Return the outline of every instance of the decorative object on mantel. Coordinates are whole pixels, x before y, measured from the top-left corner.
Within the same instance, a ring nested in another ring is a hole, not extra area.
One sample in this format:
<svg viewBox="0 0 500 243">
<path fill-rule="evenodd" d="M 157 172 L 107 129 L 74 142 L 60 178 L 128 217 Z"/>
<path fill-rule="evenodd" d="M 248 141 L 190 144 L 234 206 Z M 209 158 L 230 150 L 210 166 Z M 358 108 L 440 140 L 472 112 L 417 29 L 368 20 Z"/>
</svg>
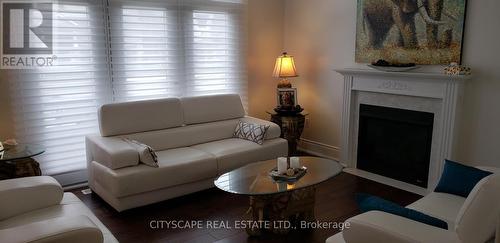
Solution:
<svg viewBox="0 0 500 243">
<path fill-rule="evenodd" d="M 450 63 L 444 70 L 444 73 L 448 75 L 471 75 L 471 69 L 467 67 L 461 66 L 457 63 L 453 62 L 454 63 Z"/>
<path fill-rule="evenodd" d="M 357 63 L 366 63 L 381 58 L 394 62 L 413 62 L 417 64 L 446 64 L 453 62 L 460 63 L 463 43 L 463 37 L 465 18 L 466 0 L 447 1 L 441 0 L 417 0 L 391 1 L 357 0 L 357 22 L 355 59 Z"/>
<path fill-rule="evenodd" d="M 419 68 L 419 67 L 414 64 L 416 63 L 391 63 L 386 61 L 382 59 L 380 59 L 376 62 L 374 62 L 370 65 L 371 64 L 367 65 L 372 68 L 380 71 L 393 72 L 404 72 L 412 70 Z"/>
<path fill-rule="evenodd" d="M 299 113 L 304 110 L 297 103 L 297 91 L 288 80 L 287 78 L 292 77 L 298 77 L 294 62 L 293 56 L 288 55 L 287 52 L 283 52 L 283 54 L 276 59 L 275 67 L 274 68 L 273 77 L 282 78 L 278 84 L 277 89 L 277 106 L 274 110 L 278 113 L 287 114 L 295 114 Z"/>
</svg>

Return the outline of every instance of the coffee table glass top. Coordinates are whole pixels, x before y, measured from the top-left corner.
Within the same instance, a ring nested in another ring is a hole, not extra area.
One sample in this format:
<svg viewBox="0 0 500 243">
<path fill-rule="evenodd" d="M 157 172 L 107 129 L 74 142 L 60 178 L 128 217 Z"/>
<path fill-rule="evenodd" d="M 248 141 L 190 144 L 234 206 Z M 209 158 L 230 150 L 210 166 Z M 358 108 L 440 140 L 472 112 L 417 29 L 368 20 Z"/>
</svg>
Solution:
<svg viewBox="0 0 500 243">
<path fill-rule="evenodd" d="M 278 182 L 269 176 L 269 171 L 276 167 L 276 159 L 253 163 L 231 171 L 222 175 L 213 182 L 220 189 L 231 193 L 247 195 L 267 195 L 291 191 L 315 185 L 335 176 L 339 174 L 343 168 L 339 163 L 332 160 L 315 157 L 300 157 L 300 165 L 307 167 L 307 173 L 295 182 Z"/>
<path fill-rule="evenodd" d="M 44 152 L 45 148 L 44 147 L 40 145 L 30 144 L 20 144 L 13 146 L 7 145 L 3 145 L 3 151 L 1 148 L 0 155 L 0 161 L 8 161 L 27 158 L 35 156 L 40 154 Z"/>
</svg>

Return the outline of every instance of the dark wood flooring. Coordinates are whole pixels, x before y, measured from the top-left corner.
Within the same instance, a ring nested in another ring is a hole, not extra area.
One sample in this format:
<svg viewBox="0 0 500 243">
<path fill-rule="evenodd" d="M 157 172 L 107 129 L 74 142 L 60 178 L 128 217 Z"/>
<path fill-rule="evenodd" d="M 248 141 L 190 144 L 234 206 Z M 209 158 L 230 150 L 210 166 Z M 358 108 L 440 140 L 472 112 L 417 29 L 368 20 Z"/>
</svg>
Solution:
<svg viewBox="0 0 500 243">
<path fill-rule="evenodd" d="M 241 220 L 248 207 L 248 197 L 231 194 L 214 188 L 189 195 L 151 205 L 129 210 L 119 213 L 109 206 L 96 193 L 85 195 L 81 193 L 81 189 L 72 190 L 96 215 L 111 231 L 121 243 L 134 242 L 252 242 L 324 242 L 326 238 L 339 231 L 335 229 L 316 229 L 309 232 L 292 232 L 287 235 L 266 235 L 256 238 L 247 236 L 246 232 L 241 229 L 152 229 L 148 226 L 151 220 L 194 220 L 211 221 L 215 220 L 229 221 L 231 225 L 236 220 Z M 419 199 L 419 195 L 414 194 L 345 173 L 341 174 L 319 185 L 317 189 L 315 213 L 318 221 L 323 222 L 342 222 L 348 218 L 359 213 L 354 197 L 356 192 L 362 192 L 377 195 L 405 206 Z"/>
</svg>

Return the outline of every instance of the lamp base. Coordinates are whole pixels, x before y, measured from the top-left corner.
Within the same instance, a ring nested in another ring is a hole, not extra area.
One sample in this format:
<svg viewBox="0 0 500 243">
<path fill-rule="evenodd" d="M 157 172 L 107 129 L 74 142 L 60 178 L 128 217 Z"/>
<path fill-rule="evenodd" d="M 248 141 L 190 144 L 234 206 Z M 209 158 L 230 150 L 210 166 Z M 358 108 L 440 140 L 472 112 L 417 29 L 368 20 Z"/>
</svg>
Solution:
<svg viewBox="0 0 500 243">
<path fill-rule="evenodd" d="M 281 79 L 283 80 L 280 80 L 277 86 L 277 88 L 292 88 L 292 84 L 286 79 Z"/>
</svg>

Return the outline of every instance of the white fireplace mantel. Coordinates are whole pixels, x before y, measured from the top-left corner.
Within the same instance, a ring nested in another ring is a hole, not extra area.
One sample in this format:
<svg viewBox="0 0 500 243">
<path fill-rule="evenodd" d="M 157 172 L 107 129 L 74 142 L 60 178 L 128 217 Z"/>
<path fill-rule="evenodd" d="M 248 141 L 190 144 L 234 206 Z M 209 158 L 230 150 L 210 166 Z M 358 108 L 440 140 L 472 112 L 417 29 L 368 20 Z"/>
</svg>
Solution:
<svg viewBox="0 0 500 243">
<path fill-rule="evenodd" d="M 433 138 L 431 152 L 431 157 L 427 190 L 433 189 L 442 171 L 444 159 L 454 159 L 454 150 L 457 138 L 456 133 L 463 95 L 464 84 L 471 76 L 451 76 L 439 73 L 411 72 L 385 72 L 367 69 L 337 69 L 336 71 L 344 76 L 343 108 L 342 113 L 341 162 L 349 168 L 356 168 L 357 158 L 357 131 L 359 111 L 358 107 L 362 103 L 369 103 L 371 99 L 377 105 L 406 109 L 433 112 L 435 116 Z"/>
</svg>

